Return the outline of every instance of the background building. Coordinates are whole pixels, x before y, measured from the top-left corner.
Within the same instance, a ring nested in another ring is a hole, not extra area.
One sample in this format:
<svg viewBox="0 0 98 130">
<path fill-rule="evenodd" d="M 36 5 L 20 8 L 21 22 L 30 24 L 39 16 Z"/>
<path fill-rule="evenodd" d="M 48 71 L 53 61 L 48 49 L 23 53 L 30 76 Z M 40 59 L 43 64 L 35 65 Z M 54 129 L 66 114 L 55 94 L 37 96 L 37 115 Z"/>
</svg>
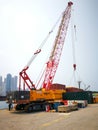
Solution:
<svg viewBox="0 0 98 130">
<path fill-rule="evenodd" d="M 17 90 L 17 76 L 13 76 L 15 77 L 12 77 L 12 82 L 11 87 L 11 91 L 13 91 Z"/>
<path fill-rule="evenodd" d="M 2 76 L 0 76 L 0 86 L 2 86 Z"/>
<path fill-rule="evenodd" d="M 6 85 L 5 83 L 6 87 L 6 92 L 10 92 L 11 91 L 12 83 L 12 75 L 11 74 L 7 74 L 6 79 Z"/>
<path fill-rule="evenodd" d="M 0 96 L 5 96 L 6 94 L 5 82 L 3 82 L 3 79 L 1 75 L 0 77 Z"/>
<path fill-rule="evenodd" d="M 4 82 L 2 76 L 0 76 L 0 96 L 5 96 L 7 92 L 13 91 L 17 90 L 17 85 L 18 77 L 16 76 L 12 76 L 9 72 L 9 75 L 8 73 L 4 79 Z"/>
</svg>

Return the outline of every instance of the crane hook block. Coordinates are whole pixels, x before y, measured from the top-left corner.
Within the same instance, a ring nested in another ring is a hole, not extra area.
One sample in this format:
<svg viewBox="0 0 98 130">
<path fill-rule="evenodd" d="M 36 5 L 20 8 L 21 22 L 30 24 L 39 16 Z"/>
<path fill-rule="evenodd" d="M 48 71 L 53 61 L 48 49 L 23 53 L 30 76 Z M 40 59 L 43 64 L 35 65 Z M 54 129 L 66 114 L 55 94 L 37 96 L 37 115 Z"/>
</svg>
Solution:
<svg viewBox="0 0 98 130">
<path fill-rule="evenodd" d="M 70 1 L 69 3 L 68 1 L 68 6 L 74 5 L 72 4 L 74 3 Z"/>
<path fill-rule="evenodd" d="M 76 69 L 76 64 L 73 64 L 74 72 Z"/>
<path fill-rule="evenodd" d="M 36 50 L 36 52 L 34 54 L 34 55 L 40 53 L 41 51 L 41 49 L 40 49 Z"/>
</svg>

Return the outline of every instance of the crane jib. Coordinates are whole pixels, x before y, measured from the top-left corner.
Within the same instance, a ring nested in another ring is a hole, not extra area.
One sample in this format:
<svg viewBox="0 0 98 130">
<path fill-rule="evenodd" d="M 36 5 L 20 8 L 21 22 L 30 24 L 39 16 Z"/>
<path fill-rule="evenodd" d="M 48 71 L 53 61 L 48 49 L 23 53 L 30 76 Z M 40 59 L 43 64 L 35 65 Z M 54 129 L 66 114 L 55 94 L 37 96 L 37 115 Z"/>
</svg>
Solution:
<svg viewBox="0 0 98 130">
<path fill-rule="evenodd" d="M 57 69 L 60 59 L 60 58 L 62 51 L 66 35 L 68 27 L 69 22 L 71 15 L 71 5 L 73 4 L 72 2 L 68 2 L 68 5 L 63 14 L 62 19 L 60 24 L 59 29 L 57 33 L 57 35 L 55 39 L 53 47 L 50 55 L 49 60 L 47 63 L 46 72 L 45 71 L 45 76 L 43 84 L 43 88 L 47 89 L 46 90 L 50 88 L 50 86 L 52 83 Z"/>
</svg>

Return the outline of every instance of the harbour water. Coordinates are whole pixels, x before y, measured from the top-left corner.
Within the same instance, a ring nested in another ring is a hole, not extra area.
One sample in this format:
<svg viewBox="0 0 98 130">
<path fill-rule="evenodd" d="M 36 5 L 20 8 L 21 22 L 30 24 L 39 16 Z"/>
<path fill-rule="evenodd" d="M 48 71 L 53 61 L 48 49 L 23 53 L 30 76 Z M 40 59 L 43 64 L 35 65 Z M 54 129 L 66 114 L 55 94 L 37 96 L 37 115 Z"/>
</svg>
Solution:
<svg viewBox="0 0 98 130">
<path fill-rule="evenodd" d="M 8 108 L 8 103 L 7 105 L 6 101 L 0 101 L 0 109 L 4 109 Z"/>
</svg>

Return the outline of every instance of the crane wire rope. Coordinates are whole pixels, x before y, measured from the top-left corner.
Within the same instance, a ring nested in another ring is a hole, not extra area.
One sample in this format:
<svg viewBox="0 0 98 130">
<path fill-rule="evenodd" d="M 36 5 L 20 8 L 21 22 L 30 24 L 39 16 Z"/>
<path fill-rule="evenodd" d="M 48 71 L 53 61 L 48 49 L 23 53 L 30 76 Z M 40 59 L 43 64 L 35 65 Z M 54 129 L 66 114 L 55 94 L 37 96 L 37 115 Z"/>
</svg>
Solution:
<svg viewBox="0 0 98 130">
<path fill-rule="evenodd" d="M 76 84 L 76 73 L 75 75 L 76 71 L 76 63 L 75 50 L 75 42 L 76 30 L 76 26 L 74 24 L 74 9 L 72 9 L 72 13 L 71 22 L 71 32 L 72 46 L 72 50 L 73 64 L 73 68 L 74 68 L 72 76 L 70 80 L 69 85 L 73 82 L 72 81 Z"/>
<path fill-rule="evenodd" d="M 51 30 L 50 30 L 48 34 L 43 41 L 39 47 L 40 50 L 44 45 L 48 39 L 50 35 L 54 30 L 58 23 L 61 17 L 61 15 L 60 15 L 56 22 L 53 26 Z"/>
<path fill-rule="evenodd" d="M 38 53 L 40 53 L 42 48 L 50 36 L 51 34 L 54 30 L 59 21 L 61 17 L 61 14 L 52 28 L 47 35 L 38 48 L 34 53 L 33 55 L 27 64 L 24 68 L 26 68 L 30 66 L 32 62 L 36 57 Z"/>
<path fill-rule="evenodd" d="M 71 18 L 71 31 L 72 45 L 72 52 L 73 62 L 73 66 L 74 70 L 73 68 L 73 73 L 69 83 L 69 87 L 71 84 L 73 80 L 73 82 L 77 87 L 78 82 L 82 82 L 84 85 L 85 87 L 86 85 L 82 80 L 80 77 L 80 76 L 76 70 L 76 62 L 75 49 L 75 42 L 77 41 L 76 32 L 76 25 L 74 25 L 74 11 L 73 9 L 73 14 Z M 77 76 L 76 77 L 76 75 L 77 75 Z"/>
<path fill-rule="evenodd" d="M 75 35 L 74 31 L 75 33 L 75 28 L 76 26 L 74 24 L 74 11 L 73 9 L 73 14 L 71 18 L 71 32 L 72 44 L 72 50 L 73 62 L 73 66 L 75 71 L 76 69 L 74 66 L 76 63 L 75 50 L 75 38 L 74 33 Z"/>
</svg>

